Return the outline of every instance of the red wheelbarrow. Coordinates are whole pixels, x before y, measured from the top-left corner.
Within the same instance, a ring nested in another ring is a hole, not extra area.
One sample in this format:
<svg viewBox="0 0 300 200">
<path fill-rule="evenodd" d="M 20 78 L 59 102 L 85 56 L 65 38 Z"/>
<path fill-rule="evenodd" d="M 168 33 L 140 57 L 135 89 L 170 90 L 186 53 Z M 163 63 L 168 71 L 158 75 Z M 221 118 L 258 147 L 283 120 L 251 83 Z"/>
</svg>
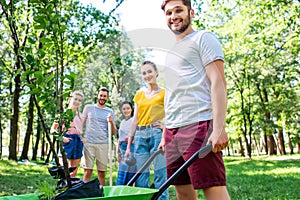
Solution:
<svg viewBox="0 0 300 200">
<path fill-rule="evenodd" d="M 126 199 L 135 200 L 157 200 L 160 195 L 167 189 L 180 174 L 186 169 L 199 157 L 203 157 L 207 155 L 212 149 L 212 145 L 208 144 L 200 149 L 191 156 L 168 180 L 158 189 L 141 188 L 137 187 L 132 187 L 133 184 L 144 170 L 146 169 L 156 156 L 162 152 L 162 150 L 159 150 L 152 154 L 150 157 L 132 178 L 126 186 L 103 186 L 104 196 L 105 197 L 80 198 L 86 200 L 102 200 L 106 199 L 113 200 L 122 200 Z M 0 200 L 39 200 L 39 194 L 23 194 L 25 195 L 12 196 L 0 197 Z"/>
</svg>

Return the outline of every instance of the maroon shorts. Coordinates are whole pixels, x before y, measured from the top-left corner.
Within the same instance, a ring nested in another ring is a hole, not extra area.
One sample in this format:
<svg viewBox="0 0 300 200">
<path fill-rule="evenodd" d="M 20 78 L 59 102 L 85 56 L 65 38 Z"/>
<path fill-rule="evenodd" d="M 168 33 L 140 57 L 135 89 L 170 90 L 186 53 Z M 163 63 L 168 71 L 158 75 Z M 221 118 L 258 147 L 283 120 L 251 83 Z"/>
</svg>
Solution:
<svg viewBox="0 0 300 200">
<path fill-rule="evenodd" d="M 179 168 L 197 151 L 204 145 L 205 145 L 208 138 L 209 127 L 210 121 L 205 121 L 203 122 L 199 122 L 183 127 L 165 130 L 165 144 L 167 168 L 167 174 L 168 178 Z M 181 185 L 192 184 L 195 189 L 201 189 L 208 188 L 214 186 L 226 186 L 226 181 L 225 166 L 222 157 L 222 152 L 215 153 L 211 152 L 203 158 L 197 158 L 189 168 L 179 175 L 173 184 L 176 185 Z"/>
</svg>

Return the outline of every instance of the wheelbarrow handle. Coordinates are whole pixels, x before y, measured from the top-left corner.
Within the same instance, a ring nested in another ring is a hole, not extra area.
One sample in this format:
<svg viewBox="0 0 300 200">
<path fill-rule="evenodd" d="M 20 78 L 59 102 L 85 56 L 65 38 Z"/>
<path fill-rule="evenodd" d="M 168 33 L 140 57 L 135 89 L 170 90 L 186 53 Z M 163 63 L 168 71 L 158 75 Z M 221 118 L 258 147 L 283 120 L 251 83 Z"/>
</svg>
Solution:
<svg viewBox="0 0 300 200">
<path fill-rule="evenodd" d="M 190 157 L 175 173 L 162 185 L 161 186 L 157 192 L 152 196 L 151 200 L 157 200 L 160 195 L 174 182 L 177 177 L 193 163 L 198 157 L 201 158 L 205 157 L 207 154 L 211 152 L 212 148 L 212 144 L 211 143 L 201 148 Z"/>
<path fill-rule="evenodd" d="M 127 184 L 127 186 L 132 186 L 134 183 L 144 171 L 151 163 L 157 155 L 161 154 L 164 151 L 161 148 L 159 149 L 153 153 L 143 165 L 135 174 L 129 181 Z"/>
</svg>

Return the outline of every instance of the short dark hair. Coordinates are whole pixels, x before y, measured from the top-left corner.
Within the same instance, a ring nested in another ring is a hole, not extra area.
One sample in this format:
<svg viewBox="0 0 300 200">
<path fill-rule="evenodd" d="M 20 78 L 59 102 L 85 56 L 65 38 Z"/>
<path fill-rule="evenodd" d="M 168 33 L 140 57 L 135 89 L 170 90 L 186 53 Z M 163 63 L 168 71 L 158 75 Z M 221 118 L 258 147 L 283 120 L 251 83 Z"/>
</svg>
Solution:
<svg viewBox="0 0 300 200">
<path fill-rule="evenodd" d="M 186 7 L 187 5 L 188 10 L 192 9 L 191 8 L 191 0 L 176 0 L 177 1 L 182 1 L 182 2 Z M 172 0 L 164 0 L 161 6 L 161 9 L 164 10 L 165 10 L 165 6 L 168 2 L 173 1 L 175 0 Z"/>
<path fill-rule="evenodd" d="M 98 93 L 99 95 L 100 91 L 104 91 L 107 92 L 108 96 L 109 94 L 109 90 L 105 87 L 101 87 L 98 89 Z"/>
</svg>

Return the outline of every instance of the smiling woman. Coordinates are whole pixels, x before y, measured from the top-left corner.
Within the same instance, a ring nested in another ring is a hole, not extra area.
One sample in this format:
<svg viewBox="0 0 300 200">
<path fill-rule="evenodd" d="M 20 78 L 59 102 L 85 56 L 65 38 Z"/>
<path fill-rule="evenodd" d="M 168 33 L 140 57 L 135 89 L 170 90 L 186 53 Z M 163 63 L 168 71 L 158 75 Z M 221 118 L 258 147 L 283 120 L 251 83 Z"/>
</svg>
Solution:
<svg viewBox="0 0 300 200">
<path fill-rule="evenodd" d="M 165 89 L 159 87 L 157 83 L 158 70 L 155 63 L 151 61 L 145 61 L 141 63 L 141 75 L 144 81 L 147 85 L 147 88 L 137 91 L 133 99 L 135 108 L 128 141 L 125 157 L 129 156 L 131 155 L 130 148 L 134 137 L 134 155 L 136 159 L 136 163 L 137 169 L 141 169 L 144 164 L 154 153 L 157 150 L 162 138 L 163 120 L 164 116 L 154 118 L 149 114 L 154 114 L 149 112 L 152 108 L 157 107 L 164 109 L 164 103 Z M 153 159 L 154 169 L 154 184 L 156 189 L 160 188 L 166 180 L 166 161 L 164 155 L 161 154 Z M 150 167 L 144 170 L 136 181 L 134 186 L 146 188 L 149 188 Z M 162 193 L 162 195 L 158 200 L 168 200 L 168 192 L 167 190 Z M 154 119 L 157 121 L 152 121 Z"/>
</svg>

